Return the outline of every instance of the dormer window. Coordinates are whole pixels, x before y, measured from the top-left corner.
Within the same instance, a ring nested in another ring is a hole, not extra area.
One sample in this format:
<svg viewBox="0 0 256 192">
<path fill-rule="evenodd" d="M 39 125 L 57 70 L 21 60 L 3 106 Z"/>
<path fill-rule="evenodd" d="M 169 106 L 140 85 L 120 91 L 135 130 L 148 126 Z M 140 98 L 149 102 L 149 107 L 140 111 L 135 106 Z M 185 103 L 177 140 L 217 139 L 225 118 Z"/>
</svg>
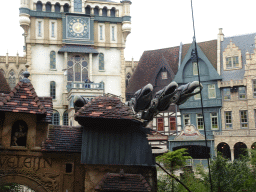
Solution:
<svg viewBox="0 0 256 192">
<path fill-rule="evenodd" d="M 233 56 L 235 57 L 226 57 L 226 69 L 238 68 L 239 66 L 238 56 Z"/>
<path fill-rule="evenodd" d="M 241 69 L 242 67 L 242 62 L 241 58 L 242 58 L 241 54 L 241 50 L 232 42 L 232 39 L 225 49 L 223 53 L 223 66 L 224 70 L 232 70 Z"/>
<path fill-rule="evenodd" d="M 161 74 L 163 80 L 168 78 L 167 75 L 167 71 L 163 72 Z"/>
</svg>

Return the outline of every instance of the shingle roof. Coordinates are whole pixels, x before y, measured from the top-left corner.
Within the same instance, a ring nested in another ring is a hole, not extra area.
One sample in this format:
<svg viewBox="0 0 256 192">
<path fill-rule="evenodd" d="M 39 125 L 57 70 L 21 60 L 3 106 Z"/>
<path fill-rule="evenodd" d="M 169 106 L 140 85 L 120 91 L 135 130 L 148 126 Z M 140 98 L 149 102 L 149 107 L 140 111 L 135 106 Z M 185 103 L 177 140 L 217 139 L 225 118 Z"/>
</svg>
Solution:
<svg viewBox="0 0 256 192">
<path fill-rule="evenodd" d="M 52 121 L 52 116 L 53 108 L 52 97 L 39 97 L 39 99 L 42 104 L 46 110 L 47 112 L 46 116 L 42 119 L 40 121 L 51 123 Z"/>
<path fill-rule="evenodd" d="M 75 115 L 75 119 L 77 120 L 80 118 L 88 117 L 90 118 L 94 118 L 115 119 L 124 119 L 135 120 L 134 116 L 133 118 L 133 113 L 131 109 L 123 103 L 121 101 L 117 96 L 105 95 L 104 96 L 100 96 L 95 98 L 90 102 L 88 103 L 78 111 Z"/>
<path fill-rule="evenodd" d="M 144 86 L 149 83 L 154 84 L 156 71 L 158 71 L 163 62 L 164 62 L 168 63 L 174 74 L 175 75 L 176 74 L 178 69 L 179 55 L 179 46 L 175 47 L 174 47 L 162 49 L 157 50 L 145 51 L 139 61 L 139 63 L 127 87 L 126 92 L 126 93 L 131 94 L 133 94 L 138 90 Z"/>
<path fill-rule="evenodd" d="M 2 93 L 6 94 L 10 93 L 11 90 L 3 74 L 0 72 L 0 93 Z"/>
<path fill-rule="evenodd" d="M 95 189 L 98 191 L 119 191 L 142 192 L 146 192 L 151 191 L 151 188 L 144 177 L 140 174 L 134 174 L 116 173 L 107 173 L 98 184 Z"/>
<path fill-rule="evenodd" d="M 51 125 L 49 128 L 48 136 L 45 142 L 44 141 L 42 145 L 42 149 L 43 151 L 54 152 L 81 152 L 82 138 L 82 127 L 71 127 L 67 126 Z"/>
<path fill-rule="evenodd" d="M 46 110 L 40 101 L 37 95 L 33 86 L 30 82 L 31 81 L 25 82 L 20 81 L 14 88 L 10 93 L 10 94 L 3 99 L 0 103 L 0 111 L 19 112 L 37 114 L 41 114 L 46 115 L 47 111 Z"/>
</svg>

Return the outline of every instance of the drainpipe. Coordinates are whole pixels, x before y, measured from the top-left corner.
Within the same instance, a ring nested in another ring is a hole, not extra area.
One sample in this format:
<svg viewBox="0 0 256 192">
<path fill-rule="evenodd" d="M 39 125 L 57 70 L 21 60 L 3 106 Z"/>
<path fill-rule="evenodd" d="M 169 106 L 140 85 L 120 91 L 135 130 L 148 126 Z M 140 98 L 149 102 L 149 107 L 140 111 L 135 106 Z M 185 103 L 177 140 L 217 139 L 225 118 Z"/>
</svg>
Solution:
<svg viewBox="0 0 256 192">
<path fill-rule="evenodd" d="M 178 67 L 180 67 L 181 63 L 182 50 L 182 46 L 183 46 L 182 42 L 180 42 L 179 55 L 179 63 Z"/>
</svg>

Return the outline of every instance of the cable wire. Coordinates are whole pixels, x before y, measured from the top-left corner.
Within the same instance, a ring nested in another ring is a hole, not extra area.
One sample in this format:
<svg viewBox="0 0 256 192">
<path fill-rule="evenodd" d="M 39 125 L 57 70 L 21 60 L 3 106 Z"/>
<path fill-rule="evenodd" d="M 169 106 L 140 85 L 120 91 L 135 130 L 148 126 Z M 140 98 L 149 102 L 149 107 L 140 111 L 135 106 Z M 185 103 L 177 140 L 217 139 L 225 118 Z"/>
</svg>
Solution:
<svg viewBox="0 0 256 192">
<path fill-rule="evenodd" d="M 195 31 L 194 18 L 193 9 L 193 5 L 192 0 L 191 1 L 191 6 L 192 16 L 193 28 L 194 34 L 193 41 L 195 44 L 195 51 L 196 59 L 198 74 L 199 86 L 200 84 L 201 85 L 199 69 L 198 55 L 197 48 L 196 38 Z M 207 142 L 206 128 L 205 123 L 204 112 L 203 101 L 201 91 L 202 91 L 202 87 L 200 86 L 200 91 L 201 103 L 201 107 L 203 119 L 204 131 L 205 136 L 206 154 L 207 154 L 208 145 Z M 209 180 L 211 188 L 211 192 L 213 191 L 212 186 L 211 173 L 210 164 L 210 160 L 211 159 L 207 158 L 209 174 Z"/>
</svg>

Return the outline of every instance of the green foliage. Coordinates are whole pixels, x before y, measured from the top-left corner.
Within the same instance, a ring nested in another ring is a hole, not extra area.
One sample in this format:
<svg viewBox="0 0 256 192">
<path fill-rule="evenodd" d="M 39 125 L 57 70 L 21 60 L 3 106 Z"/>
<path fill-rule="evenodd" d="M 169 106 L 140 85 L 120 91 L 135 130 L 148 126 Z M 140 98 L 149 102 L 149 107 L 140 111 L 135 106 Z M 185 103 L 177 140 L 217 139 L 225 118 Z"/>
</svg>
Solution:
<svg viewBox="0 0 256 192">
<path fill-rule="evenodd" d="M 166 168 L 172 171 L 181 167 L 185 165 L 187 159 L 191 159 L 191 157 L 186 155 L 188 155 L 188 152 L 185 151 L 188 150 L 184 148 L 173 151 L 170 151 L 160 156 L 156 157 L 156 160 L 164 164 Z"/>
<path fill-rule="evenodd" d="M 19 186 L 18 184 L 14 183 L 11 183 L 7 184 L 0 186 L 0 191 L 3 192 L 19 192 L 20 191 Z"/>
</svg>

